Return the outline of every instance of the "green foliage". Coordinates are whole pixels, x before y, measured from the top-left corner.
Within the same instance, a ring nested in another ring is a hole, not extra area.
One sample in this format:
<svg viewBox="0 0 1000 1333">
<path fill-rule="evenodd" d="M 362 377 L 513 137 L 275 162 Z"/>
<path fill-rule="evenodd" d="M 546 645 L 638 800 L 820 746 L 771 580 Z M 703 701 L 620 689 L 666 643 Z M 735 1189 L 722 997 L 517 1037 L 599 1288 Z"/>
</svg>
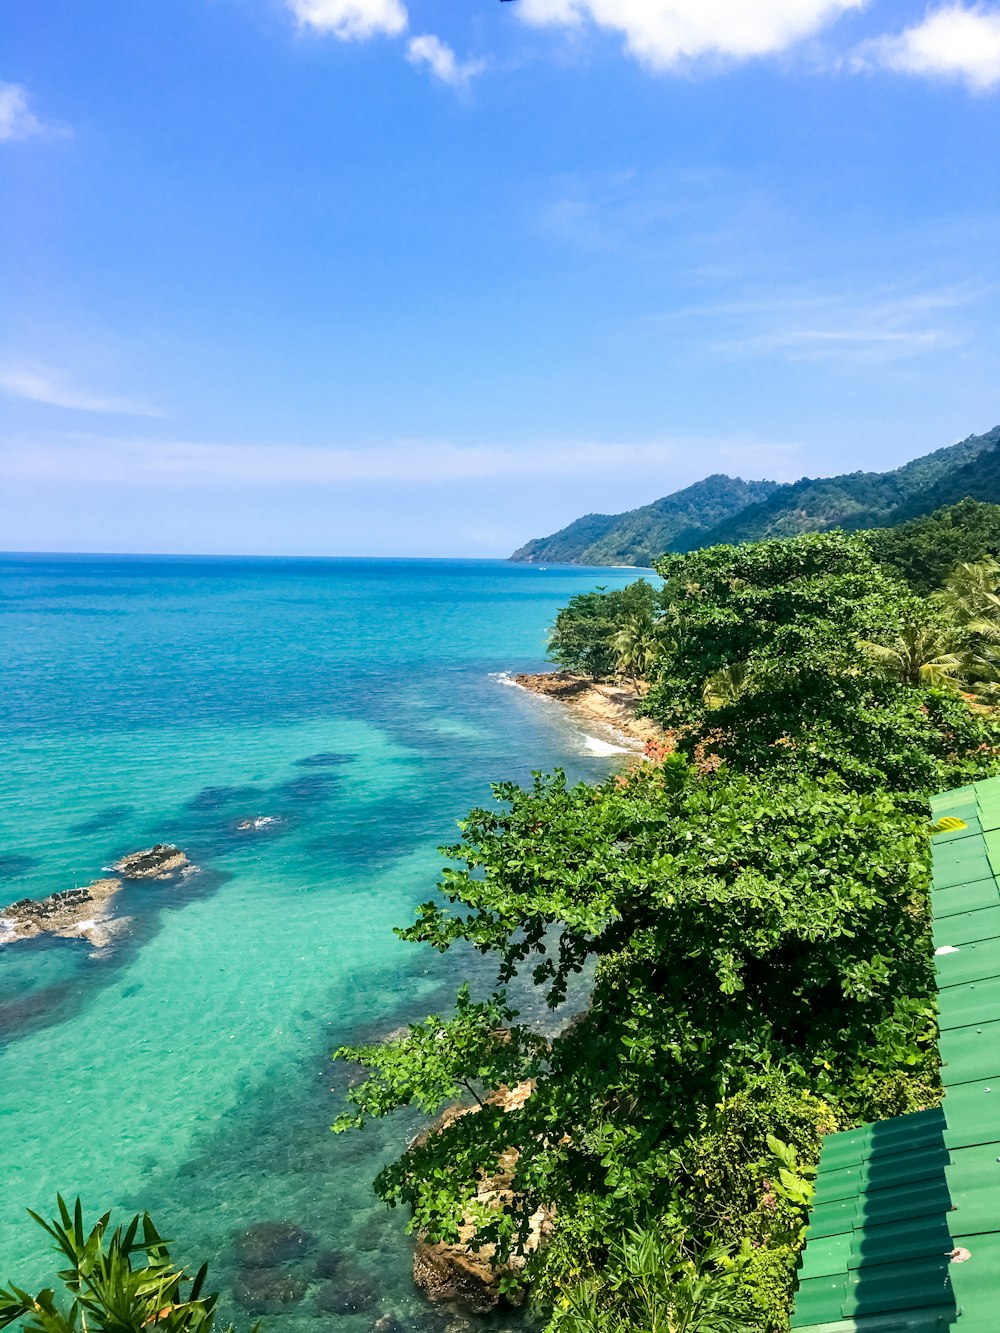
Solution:
<svg viewBox="0 0 1000 1333">
<path fill-rule="evenodd" d="M 962 510 L 966 504 L 984 500 L 990 510 L 1000 501 L 1000 426 L 987 433 L 938 450 L 889 472 L 845 474 L 831 478 L 805 479 L 779 486 L 769 482 L 746 482 L 717 474 L 663 499 L 621 515 L 587 515 L 552 536 L 530 541 L 511 556 L 514 560 L 567 561 L 593 565 L 627 564 L 651 567 L 663 554 L 722 544 L 736 544 L 827 530 L 833 527 L 878 528 L 930 514 L 946 505 Z M 995 535 L 982 546 L 952 553 L 941 566 L 935 562 L 940 550 L 933 531 L 920 538 L 933 562 L 922 570 L 919 558 L 904 553 L 910 536 L 886 543 L 887 558 L 899 561 L 901 570 L 919 592 L 938 586 L 955 563 L 998 551 Z M 980 521 L 996 529 L 996 519 L 981 515 Z M 955 526 L 964 527 L 966 515 Z"/>
<path fill-rule="evenodd" d="M 899 576 L 917 593 L 926 594 L 942 586 L 955 567 L 964 562 L 978 562 L 1000 553 L 1000 505 L 965 499 L 958 503 L 904 523 L 869 533 L 869 543 L 875 558 L 889 570 Z"/>
<path fill-rule="evenodd" d="M 531 1074 L 534 1093 L 515 1111 L 491 1104 L 422 1139 L 376 1182 L 383 1199 L 411 1207 L 415 1226 L 438 1239 L 454 1239 L 478 1183 L 514 1152 L 510 1200 L 481 1219 L 483 1240 L 497 1243 L 502 1259 L 524 1242 L 530 1215 L 543 1205 L 555 1208 L 560 1230 L 573 1237 L 572 1254 L 558 1240 L 533 1263 L 540 1299 L 556 1300 L 586 1255 L 595 1263 L 610 1237 L 669 1218 L 699 1254 L 725 1223 L 735 1244 L 753 1228 L 759 1245 L 786 1247 L 801 1224 L 801 1201 L 790 1178 L 773 1211 L 762 1204 L 763 1182 L 816 1160 L 819 1126 L 866 1117 L 888 1081 L 917 1073 L 934 1085 L 933 1041 L 928 1026 L 933 979 L 926 933 L 927 843 L 923 823 L 883 793 L 857 797 L 832 781 L 771 782 L 721 772 L 702 780 L 678 757 L 593 786 L 537 775 L 532 790 L 497 786 L 499 806 L 470 813 L 442 884 L 446 901 L 428 901 L 405 936 L 444 949 L 461 940 L 497 957 L 501 982 L 527 969 L 556 1005 L 589 957 L 598 961 L 590 1007 L 553 1040 L 545 1057 L 504 1069 L 504 1080 Z M 709 1138 L 733 1131 L 732 1104 L 768 1070 L 774 1080 L 769 1105 L 726 1155 L 699 1147 Z M 371 1093 L 356 1089 L 354 1099 L 377 1115 L 392 1048 L 380 1048 Z M 767 1133 L 794 1149 L 796 1158 L 776 1164 Z M 703 1173 L 724 1167 L 730 1184 L 705 1190 Z M 405 1067 L 414 1050 L 404 1037 L 400 1054 Z M 797 1107 L 796 1116 L 780 1111 L 781 1095 Z"/>
<path fill-rule="evenodd" d="M 508 1007 L 502 992 L 484 1003 L 473 1002 L 466 984 L 458 993 L 455 1016 L 446 1020 L 435 1016 L 409 1026 L 405 1034 L 389 1042 L 359 1047 L 341 1047 L 334 1058 L 363 1064 L 372 1074 L 363 1084 L 349 1088 L 348 1099 L 358 1109 L 343 1115 L 334 1123 L 335 1132 L 362 1126 L 367 1118 L 383 1116 L 402 1106 L 411 1105 L 430 1115 L 463 1096 L 470 1096 L 482 1108 L 481 1092 L 534 1074 L 547 1044 L 525 1027 L 510 1026 L 517 1014 Z"/>
<path fill-rule="evenodd" d="M 745 481 L 715 474 L 689 487 L 641 508 L 617 515 L 586 515 L 549 537 L 532 540 L 512 555 L 511 559 L 538 562 L 572 562 L 591 565 L 628 565 L 650 567 L 664 551 L 688 549 L 698 543 L 699 536 L 724 519 L 768 495 L 775 487 L 775 483 L 766 481 Z"/>
<path fill-rule="evenodd" d="M 939 1098 L 925 793 L 981 777 L 997 768 L 1000 729 L 989 711 L 971 708 L 962 692 L 994 680 L 1000 642 L 1000 568 L 966 560 L 934 598 L 917 596 L 871 534 L 830 531 L 667 557 L 657 566 L 665 584 L 576 597 L 557 619 L 552 648 L 560 664 L 598 676 L 617 670 L 647 675 L 646 711 L 674 731 L 678 748 L 661 762 L 632 767 L 595 786 L 537 773 L 530 788 L 497 783 L 494 805 L 469 813 L 442 875 L 440 896 L 422 905 L 403 938 L 442 950 L 468 944 L 496 961 L 498 989 L 526 974 L 555 1009 L 566 1000 L 571 978 L 592 969 L 590 1005 L 545 1046 L 518 1024 L 501 990 L 480 1006 L 463 990 L 455 1019 L 432 1018 L 393 1044 L 342 1053 L 368 1066 L 370 1079 L 350 1091 L 358 1123 L 409 1102 L 431 1112 L 464 1090 L 481 1103 L 420 1138 L 375 1183 L 384 1200 L 411 1208 L 414 1226 L 433 1239 L 454 1240 L 470 1217 L 501 1263 L 526 1252 L 533 1214 L 550 1209 L 554 1234 L 527 1262 L 533 1298 L 562 1333 L 617 1333 L 626 1329 L 784 1333 L 822 1134 L 931 1105 Z M 532 1091 L 510 1107 L 482 1095 L 490 1086 L 530 1079 Z M 498 1174 L 504 1179 L 488 1206 L 475 1192 Z"/>
<path fill-rule="evenodd" d="M 626 630 L 641 642 L 644 636 L 652 634 L 658 609 L 658 593 L 648 581 L 642 579 L 621 589 L 595 591 L 574 596 L 558 613 L 549 638 L 549 657 L 561 668 L 603 680 L 618 673 L 624 643 L 619 637 Z M 644 646 L 640 660 L 651 663 L 653 657 Z"/>
<path fill-rule="evenodd" d="M 561 1333 L 743 1333 L 745 1306 L 738 1293 L 742 1255 L 736 1259 L 718 1244 L 707 1247 L 696 1257 L 688 1253 L 683 1233 L 665 1236 L 653 1229 L 632 1231 L 622 1243 L 614 1247 L 602 1276 L 570 1290 L 561 1303 L 551 1327 Z"/>
<path fill-rule="evenodd" d="M 693 754 L 708 743 L 715 754 L 742 771 L 836 773 L 857 789 L 926 792 L 956 785 L 990 771 L 1000 740 L 1000 731 L 991 719 L 975 715 L 952 692 L 957 680 L 989 679 L 989 661 L 974 633 L 935 611 L 874 559 L 866 536 L 836 531 L 737 547 L 716 547 L 659 562 L 671 649 L 658 664 L 656 681 L 645 700 L 645 710 L 668 728 L 679 729 L 681 749 Z"/>
<path fill-rule="evenodd" d="M 69 1263 L 57 1275 L 72 1299 L 67 1309 L 58 1303 L 51 1287 L 33 1295 L 13 1285 L 0 1291 L 0 1329 L 18 1320 L 27 1333 L 139 1333 L 154 1326 L 165 1333 L 211 1333 L 218 1295 L 202 1295 L 208 1267 L 203 1266 L 192 1279 L 170 1261 L 169 1243 L 160 1236 L 148 1214 L 140 1215 L 109 1232 L 110 1214 L 106 1213 L 89 1229 L 84 1225 L 82 1205 L 78 1198 L 72 1213 L 62 1198 L 57 1198 L 59 1216 L 51 1222 L 30 1214 L 55 1242 L 55 1248 Z"/>
</svg>

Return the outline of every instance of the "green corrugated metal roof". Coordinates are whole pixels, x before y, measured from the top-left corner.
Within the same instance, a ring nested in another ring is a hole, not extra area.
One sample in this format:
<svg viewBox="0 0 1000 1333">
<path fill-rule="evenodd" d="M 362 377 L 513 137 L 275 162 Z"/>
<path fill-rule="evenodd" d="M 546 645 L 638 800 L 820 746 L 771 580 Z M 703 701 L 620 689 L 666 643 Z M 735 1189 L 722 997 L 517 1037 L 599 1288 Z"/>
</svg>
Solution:
<svg viewBox="0 0 1000 1333">
<path fill-rule="evenodd" d="M 1000 777 L 940 795 L 931 802 L 935 820 L 948 816 L 962 820 L 963 827 L 934 835 L 932 900 L 944 1101 L 941 1107 L 831 1135 L 823 1144 L 792 1321 L 796 1333 L 945 1333 L 1000 1333 Z"/>
</svg>

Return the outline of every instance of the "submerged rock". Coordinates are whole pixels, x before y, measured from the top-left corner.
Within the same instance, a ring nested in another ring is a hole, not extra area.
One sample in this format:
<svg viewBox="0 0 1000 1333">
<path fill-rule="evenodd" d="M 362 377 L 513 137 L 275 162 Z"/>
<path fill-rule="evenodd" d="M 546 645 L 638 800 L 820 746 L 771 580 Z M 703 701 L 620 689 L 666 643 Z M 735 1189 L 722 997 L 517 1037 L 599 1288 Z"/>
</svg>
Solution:
<svg viewBox="0 0 1000 1333">
<path fill-rule="evenodd" d="M 331 1250 L 323 1250 L 317 1257 L 314 1272 L 315 1278 L 319 1280 L 329 1280 L 335 1277 L 338 1270 L 344 1263 L 344 1255 L 337 1251 Z"/>
<path fill-rule="evenodd" d="M 371 1327 L 373 1333 L 410 1333 L 411 1326 L 404 1323 L 400 1317 L 392 1313 L 385 1313 L 375 1319 Z"/>
<path fill-rule="evenodd" d="M 305 1281 L 284 1271 L 273 1269 L 254 1269 L 237 1273 L 233 1285 L 233 1298 L 250 1313 L 276 1313 L 288 1306 L 300 1302 L 306 1293 L 307 1285 Z"/>
<path fill-rule="evenodd" d="M 345 1261 L 338 1266 L 335 1278 L 324 1286 L 316 1296 L 316 1307 L 324 1313 L 346 1315 L 359 1312 L 371 1307 L 377 1299 L 377 1289 L 374 1281 L 369 1274 L 349 1261 Z"/>
<path fill-rule="evenodd" d="M 289 1221 L 265 1221 L 254 1225 L 236 1236 L 235 1251 L 238 1263 L 245 1268 L 254 1269 L 272 1268 L 288 1260 L 303 1256 L 310 1248 L 314 1240 L 309 1233 Z"/>
<path fill-rule="evenodd" d="M 128 879 L 152 878 L 163 879 L 188 866 L 188 858 L 181 849 L 171 844 L 157 844 L 152 847 L 128 854 L 113 864 L 112 869 Z"/>
</svg>

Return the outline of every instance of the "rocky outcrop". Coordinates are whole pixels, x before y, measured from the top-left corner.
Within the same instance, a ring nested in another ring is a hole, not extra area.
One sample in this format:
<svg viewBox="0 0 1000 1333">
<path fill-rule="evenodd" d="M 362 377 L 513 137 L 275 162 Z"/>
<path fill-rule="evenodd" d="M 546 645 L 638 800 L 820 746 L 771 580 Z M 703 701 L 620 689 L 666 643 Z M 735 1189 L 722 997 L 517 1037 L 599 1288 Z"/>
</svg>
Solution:
<svg viewBox="0 0 1000 1333">
<path fill-rule="evenodd" d="M 113 933 L 110 927 L 108 909 L 114 897 L 123 886 L 120 878 L 106 878 L 95 881 L 86 887 L 58 892 L 39 900 L 24 898 L 0 911 L 0 943 L 7 943 L 48 933 L 65 938 L 85 937 L 98 946 L 107 943 Z"/>
<path fill-rule="evenodd" d="M 152 847 L 128 854 L 112 865 L 111 869 L 127 879 L 141 879 L 146 878 L 165 879 L 189 865 L 188 858 L 182 850 L 171 844 L 157 844 Z"/>
<path fill-rule="evenodd" d="M 552 1216 L 550 1210 L 541 1208 L 531 1217 L 529 1237 L 521 1252 L 510 1257 L 505 1264 L 495 1267 L 496 1247 L 488 1244 L 475 1249 L 476 1226 L 468 1217 L 460 1230 L 460 1241 L 454 1244 L 433 1244 L 419 1237 L 414 1254 L 414 1282 L 431 1302 L 453 1304 L 470 1313 L 485 1314 L 495 1309 L 501 1301 L 499 1278 L 522 1271 L 529 1255 L 535 1251 L 551 1228 Z M 475 1201 L 480 1206 L 500 1208 L 514 1200 L 513 1181 L 518 1155 L 517 1149 L 510 1149 L 499 1158 L 496 1173 L 480 1182 Z M 523 1106 L 533 1090 L 533 1081 L 526 1081 L 512 1088 L 502 1087 L 488 1099 L 489 1103 L 513 1112 Z M 449 1108 L 432 1132 L 438 1132 L 461 1116 L 475 1113 L 479 1108 Z"/>
<path fill-rule="evenodd" d="M 663 742 L 666 738 L 662 729 L 650 719 L 636 716 L 636 708 L 642 696 L 642 687 L 626 683 L 605 683 L 568 672 L 555 671 L 537 674 L 518 674 L 512 678 L 516 685 L 565 704 L 583 720 L 602 724 L 611 730 L 615 739 L 638 742 L 637 749 L 648 742 Z"/>
<path fill-rule="evenodd" d="M 118 876 L 99 879 L 84 887 L 60 891 L 41 899 L 24 898 L 0 910 L 0 945 L 47 934 L 68 938 L 85 938 L 98 948 L 107 945 L 127 923 L 127 918 L 116 917 L 113 912 L 113 900 L 127 879 L 149 879 L 166 880 L 190 867 L 188 859 L 182 850 L 171 844 L 158 844 L 123 857 L 112 866 Z"/>
</svg>

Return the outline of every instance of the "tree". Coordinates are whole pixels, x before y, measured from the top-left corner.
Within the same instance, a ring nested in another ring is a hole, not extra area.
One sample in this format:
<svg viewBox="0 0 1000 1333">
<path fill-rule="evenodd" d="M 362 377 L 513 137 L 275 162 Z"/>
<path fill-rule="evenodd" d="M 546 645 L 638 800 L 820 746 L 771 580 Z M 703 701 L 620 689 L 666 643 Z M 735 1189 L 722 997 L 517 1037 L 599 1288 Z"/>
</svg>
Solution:
<svg viewBox="0 0 1000 1333">
<path fill-rule="evenodd" d="M 890 528 L 879 529 L 865 534 L 873 555 L 888 571 L 901 578 L 917 593 L 925 595 L 942 586 L 953 569 L 962 562 L 975 562 L 1000 555 L 1000 506 L 964 498 L 958 503 L 938 509 L 933 513 Z"/>
<path fill-rule="evenodd" d="M 618 671 L 636 682 L 647 677 L 662 652 L 662 642 L 651 614 L 630 614 L 623 622 L 610 641 L 616 656 L 616 666 Z"/>
<path fill-rule="evenodd" d="M 662 597 L 673 636 L 642 707 L 661 724 L 678 732 L 681 749 L 692 755 L 708 744 L 719 757 L 745 771 L 835 772 L 852 785 L 866 790 L 928 791 L 954 785 L 988 771 L 1000 739 L 1000 729 L 989 719 L 974 716 L 954 692 L 955 679 L 986 674 L 985 654 L 977 651 L 969 633 L 945 621 L 873 558 L 866 535 L 835 532 L 760 542 L 744 548 L 717 547 L 660 561 L 659 571 L 666 581 Z M 880 646 L 859 653 L 859 642 Z"/>
<path fill-rule="evenodd" d="M 403 937 L 442 949 L 467 944 L 496 959 L 501 987 L 525 971 L 558 1008 L 574 975 L 597 963 L 589 1006 L 540 1053 L 514 1027 L 511 1040 L 488 1048 L 503 1082 L 534 1079 L 533 1094 L 515 1111 L 489 1105 L 422 1139 L 380 1174 L 376 1187 L 385 1201 L 412 1209 L 413 1225 L 433 1239 L 455 1238 L 481 1180 L 512 1161 L 509 1199 L 476 1219 L 480 1241 L 497 1245 L 501 1262 L 521 1245 L 540 1206 L 555 1209 L 558 1237 L 531 1265 L 541 1300 L 562 1289 L 584 1260 L 600 1267 L 608 1238 L 670 1218 L 696 1259 L 719 1233 L 723 1208 L 727 1243 L 754 1227 L 766 1252 L 782 1255 L 766 1283 L 786 1291 L 795 1262 L 784 1238 L 802 1209 L 795 1203 L 770 1212 L 759 1203 L 772 1172 L 764 1141 L 768 1133 L 800 1146 L 806 1160 L 814 1159 L 831 1104 L 843 1120 L 910 1108 L 934 1086 L 930 1045 L 932 971 L 926 940 L 927 851 L 922 823 L 885 794 L 854 795 L 833 781 L 764 782 L 725 772 L 700 781 L 685 760 L 676 756 L 592 786 L 537 775 L 531 789 L 497 785 L 497 807 L 471 812 L 441 880 L 444 899 L 427 901 Z M 448 1102 L 455 1089 L 434 1051 L 422 1069 L 411 1034 L 363 1058 L 371 1079 L 350 1089 L 355 1125 L 408 1101 L 432 1112 Z M 718 1166 L 718 1151 L 698 1156 L 734 1101 L 753 1090 L 766 1102 L 756 1137 L 747 1131 L 725 1149 L 733 1180 L 723 1200 L 702 1184 Z"/>
<path fill-rule="evenodd" d="M 49 1223 L 34 1212 L 30 1214 L 55 1242 L 55 1248 L 69 1263 L 58 1275 L 73 1300 L 65 1310 L 57 1302 L 52 1288 L 33 1295 L 14 1285 L 0 1291 L 0 1329 L 20 1320 L 27 1333 L 126 1333 L 143 1333 L 154 1326 L 163 1333 L 211 1333 L 218 1297 L 215 1293 L 202 1295 L 208 1268 L 204 1264 L 192 1278 L 171 1262 L 168 1243 L 159 1234 L 148 1214 L 138 1215 L 109 1233 L 110 1213 L 103 1214 L 92 1228 L 85 1227 L 81 1202 L 77 1199 L 72 1213 L 60 1196 L 57 1218 Z"/>
<path fill-rule="evenodd" d="M 558 613 L 549 637 L 549 657 L 557 666 L 600 680 L 613 676 L 618 672 L 620 652 L 615 646 L 616 637 L 630 621 L 646 626 L 654 622 L 658 611 L 658 591 L 644 578 L 621 589 L 595 591 L 575 596 Z"/>
</svg>

